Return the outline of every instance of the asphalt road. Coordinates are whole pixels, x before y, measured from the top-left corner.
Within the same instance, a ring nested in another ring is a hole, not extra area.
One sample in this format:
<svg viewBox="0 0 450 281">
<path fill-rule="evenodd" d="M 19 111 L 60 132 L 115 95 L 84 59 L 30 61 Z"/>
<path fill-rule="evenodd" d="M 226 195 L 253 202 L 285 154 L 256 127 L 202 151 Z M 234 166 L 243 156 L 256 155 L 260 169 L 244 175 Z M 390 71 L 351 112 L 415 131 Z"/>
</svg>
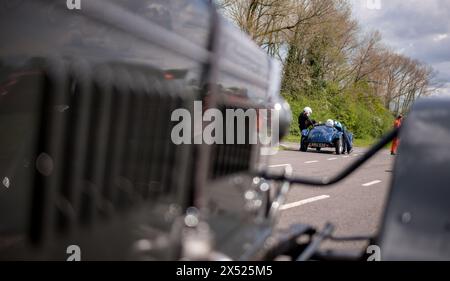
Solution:
<svg viewBox="0 0 450 281">
<path fill-rule="evenodd" d="M 300 186 L 292 186 L 285 203 L 277 228 L 287 228 L 290 224 L 303 223 L 310 224 L 321 229 L 328 221 L 336 226 L 335 236 L 375 235 L 380 227 L 385 202 L 388 195 L 394 159 L 387 150 L 383 150 L 361 168 L 348 178 L 330 188 L 319 188 Z M 354 161 L 364 153 L 364 149 L 356 148 L 350 156 L 346 155 L 337 156 L 330 148 L 318 153 L 314 150 L 304 153 L 296 151 L 297 147 L 293 144 L 288 144 L 289 148 L 280 152 L 271 158 L 270 164 L 272 170 L 283 169 L 283 165 L 291 165 L 294 175 L 323 177 L 335 174 Z M 327 242 L 322 245 L 322 249 L 326 249 L 350 251 L 364 251 L 367 247 L 367 242 Z"/>
</svg>

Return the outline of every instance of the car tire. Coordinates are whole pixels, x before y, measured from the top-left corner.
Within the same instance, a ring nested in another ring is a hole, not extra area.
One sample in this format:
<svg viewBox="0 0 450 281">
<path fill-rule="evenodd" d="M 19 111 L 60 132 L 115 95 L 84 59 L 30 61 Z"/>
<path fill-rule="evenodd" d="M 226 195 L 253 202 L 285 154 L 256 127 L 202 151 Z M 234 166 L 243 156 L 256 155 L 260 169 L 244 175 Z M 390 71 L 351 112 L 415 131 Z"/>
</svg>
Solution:
<svg viewBox="0 0 450 281">
<path fill-rule="evenodd" d="M 336 155 L 340 155 L 344 153 L 344 144 L 342 136 L 337 140 L 336 139 L 335 145 Z"/>
</svg>

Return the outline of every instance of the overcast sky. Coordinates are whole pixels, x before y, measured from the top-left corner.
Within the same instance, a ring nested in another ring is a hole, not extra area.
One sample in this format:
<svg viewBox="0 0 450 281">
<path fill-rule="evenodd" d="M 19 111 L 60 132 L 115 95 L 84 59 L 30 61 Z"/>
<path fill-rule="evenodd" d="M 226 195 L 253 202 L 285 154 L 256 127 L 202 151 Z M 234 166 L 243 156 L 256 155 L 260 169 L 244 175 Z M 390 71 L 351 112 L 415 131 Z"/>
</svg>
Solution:
<svg viewBox="0 0 450 281">
<path fill-rule="evenodd" d="M 398 52 L 419 60 L 432 66 L 438 73 L 438 79 L 443 83 L 443 87 L 439 91 L 440 93 L 450 95 L 450 0 L 349 0 L 353 3 L 354 15 L 359 21 L 362 28 L 367 31 L 374 30 L 378 30 L 382 33 L 384 42 Z"/>
</svg>

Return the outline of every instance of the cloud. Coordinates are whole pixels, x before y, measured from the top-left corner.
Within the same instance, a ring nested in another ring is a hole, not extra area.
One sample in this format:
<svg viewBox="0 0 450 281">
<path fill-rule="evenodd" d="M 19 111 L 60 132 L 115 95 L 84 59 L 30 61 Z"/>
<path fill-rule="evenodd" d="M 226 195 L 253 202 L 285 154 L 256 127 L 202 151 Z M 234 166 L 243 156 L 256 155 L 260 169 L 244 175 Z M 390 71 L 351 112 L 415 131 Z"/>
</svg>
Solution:
<svg viewBox="0 0 450 281">
<path fill-rule="evenodd" d="M 398 52 L 431 65 L 438 73 L 437 77 L 442 83 L 443 87 L 441 92 L 446 93 L 450 92 L 450 1 L 445 0 L 349 0 L 353 4 L 354 16 L 358 19 L 363 30 L 367 31 L 374 30 L 378 30 L 382 33 L 384 42 Z M 373 5 L 375 3 L 380 5 Z"/>
</svg>

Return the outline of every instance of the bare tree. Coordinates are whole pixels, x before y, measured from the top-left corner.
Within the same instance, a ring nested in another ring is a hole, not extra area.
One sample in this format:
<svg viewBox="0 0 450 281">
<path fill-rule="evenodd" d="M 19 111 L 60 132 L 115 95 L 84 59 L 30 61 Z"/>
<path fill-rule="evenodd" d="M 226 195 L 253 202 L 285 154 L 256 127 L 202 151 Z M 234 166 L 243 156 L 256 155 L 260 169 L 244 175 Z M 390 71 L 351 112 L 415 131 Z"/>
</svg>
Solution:
<svg viewBox="0 0 450 281">
<path fill-rule="evenodd" d="M 242 30 L 250 35 L 254 41 L 271 55 L 280 59 L 284 64 L 283 88 L 285 93 L 293 95 L 315 93 L 330 83 L 339 86 L 340 90 L 351 89 L 360 83 L 369 85 L 368 95 L 374 95 L 383 100 L 386 107 L 396 113 L 407 112 L 416 99 L 432 92 L 434 72 L 431 68 L 419 62 L 394 52 L 382 43 L 382 36 L 377 30 L 361 36 L 358 24 L 351 15 L 351 6 L 347 0 L 218 0 L 217 2 L 223 14 L 229 18 Z"/>
</svg>

